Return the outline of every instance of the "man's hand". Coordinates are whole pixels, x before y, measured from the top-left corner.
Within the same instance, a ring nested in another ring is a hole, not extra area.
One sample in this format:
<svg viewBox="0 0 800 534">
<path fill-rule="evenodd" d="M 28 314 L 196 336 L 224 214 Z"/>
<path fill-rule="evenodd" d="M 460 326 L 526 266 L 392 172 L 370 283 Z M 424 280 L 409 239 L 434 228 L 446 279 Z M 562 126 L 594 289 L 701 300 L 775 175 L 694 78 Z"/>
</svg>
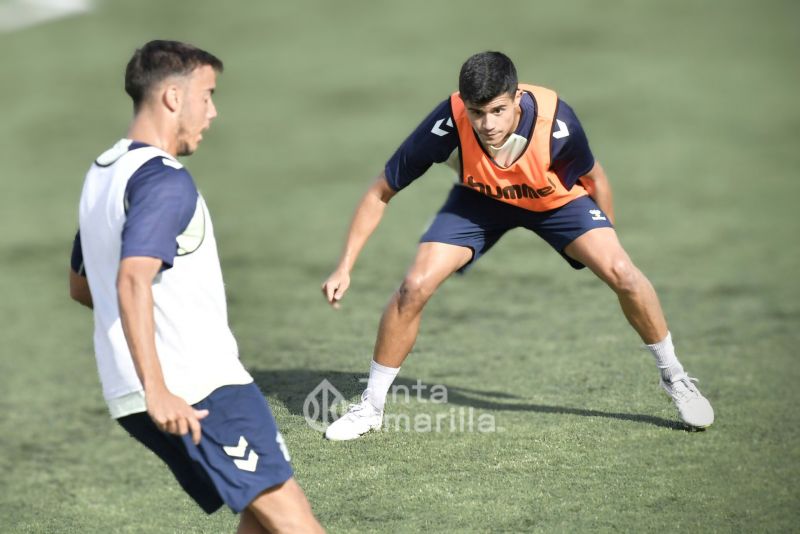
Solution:
<svg viewBox="0 0 800 534">
<path fill-rule="evenodd" d="M 201 426 L 199 422 L 208 415 L 208 410 L 195 410 L 183 399 L 172 394 L 166 387 L 155 343 L 154 305 L 152 291 L 152 283 L 162 264 L 161 260 L 153 257 L 126 257 L 121 260 L 117 281 L 118 300 L 123 330 L 139 378 L 144 388 L 148 414 L 160 430 L 176 435 L 184 435 L 191 431 L 194 443 L 199 444 L 201 437 Z"/>
<path fill-rule="evenodd" d="M 350 227 L 344 248 L 336 269 L 321 286 L 322 293 L 330 305 L 337 310 L 340 306 L 340 301 L 350 285 L 350 271 L 353 267 L 357 258 L 365 243 L 377 226 L 382 217 L 388 202 L 397 193 L 389 186 L 385 173 L 381 172 L 366 191 L 355 211 Z"/>
<path fill-rule="evenodd" d="M 209 414 L 208 410 L 196 410 L 186 403 L 187 402 L 164 388 L 146 392 L 146 401 L 148 414 L 159 429 L 168 433 L 181 436 L 191 432 L 193 442 L 199 445 L 201 438 L 201 425 L 199 421 L 205 418 Z"/>
<path fill-rule="evenodd" d="M 350 283 L 350 278 L 349 273 L 341 269 L 336 269 L 322 285 L 321 289 L 324 296 L 328 302 L 333 308 L 338 309 L 340 308 L 340 301 L 349 287 Z"/>
</svg>

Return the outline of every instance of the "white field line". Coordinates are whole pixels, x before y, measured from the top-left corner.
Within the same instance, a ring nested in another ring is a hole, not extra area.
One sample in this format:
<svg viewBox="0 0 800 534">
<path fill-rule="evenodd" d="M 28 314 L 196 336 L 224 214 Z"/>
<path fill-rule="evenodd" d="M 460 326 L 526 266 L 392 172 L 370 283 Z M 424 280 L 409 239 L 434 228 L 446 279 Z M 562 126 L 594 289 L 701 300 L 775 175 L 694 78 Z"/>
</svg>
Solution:
<svg viewBox="0 0 800 534">
<path fill-rule="evenodd" d="M 88 12 L 92 9 L 91 0 L 9 0 L 0 2 L 0 32 L 7 32 L 21 29 L 44 23 L 49 21 L 74 15 Z"/>
</svg>

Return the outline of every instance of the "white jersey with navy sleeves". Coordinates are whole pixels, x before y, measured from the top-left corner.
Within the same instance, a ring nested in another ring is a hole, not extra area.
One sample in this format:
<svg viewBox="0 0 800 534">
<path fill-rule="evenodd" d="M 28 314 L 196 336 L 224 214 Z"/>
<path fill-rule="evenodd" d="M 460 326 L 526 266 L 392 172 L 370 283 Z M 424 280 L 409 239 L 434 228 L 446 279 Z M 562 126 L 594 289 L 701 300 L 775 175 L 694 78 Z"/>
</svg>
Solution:
<svg viewBox="0 0 800 534">
<path fill-rule="evenodd" d="M 166 384 L 170 391 L 190 404 L 197 403 L 220 386 L 251 383 L 252 379 L 239 361 L 237 345 L 228 325 L 223 281 L 211 220 L 202 196 L 197 193 L 195 210 L 188 224 L 175 239 L 174 259 L 170 262 L 167 254 L 152 254 L 163 261 L 166 268 L 155 277 L 153 289 L 156 348 Z M 159 163 L 163 166 L 165 179 L 176 170 L 188 174 L 177 160 L 164 151 L 147 145 L 132 145 L 131 140 L 123 139 L 99 157 L 87 173 L 79 206 L 81 255 L 93 299 L 95 324 L 94 340 L 98 371 L 111 415 L 116 418 L 146 410 L 142 386 L 136 373 L 121 325 L 116 288 L 116 281 L 120 261 L 126 248 L 123 237 L 125 233 L 138 234 L 127 225 L 128 184 L 134 174 L 147 163 L 150 171 Z M 158 194 L 142 198 L 158 198 Z M 123 256 L 137 255 L 129 252 Z"/>
</svg>

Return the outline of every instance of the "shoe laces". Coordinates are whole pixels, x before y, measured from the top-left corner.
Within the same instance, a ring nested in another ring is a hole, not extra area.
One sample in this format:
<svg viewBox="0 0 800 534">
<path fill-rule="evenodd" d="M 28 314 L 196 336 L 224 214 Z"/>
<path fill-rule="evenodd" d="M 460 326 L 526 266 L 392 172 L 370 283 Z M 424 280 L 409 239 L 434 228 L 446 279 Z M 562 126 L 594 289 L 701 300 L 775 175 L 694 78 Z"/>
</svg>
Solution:
<svg viewBox="0 0 800 534">
<path fill-rule="evenodd" d="M 350 414 L 355 414 L 359 413 L 363 411 L 367 408 L 366 404 L 363 400 L 362 402 L 356 404 L 352 404 L 352 403 L 348 405 L 347 413 Z"/>
<path fill-rule="evenodd" d="M 358 416 L 369 415 L 365 413 L 361 413 L 368 410 L 373 414 L 377 411 L 371 404 L 367 399 L 366 390 L 362 395 L 360 403 L 351 404 L 348 405 L 348 409 L 345 416 Z"/>
<path fill-rule="evenodd" d="M 694 383 L 699 382 L 697 379 L 684 374 L 684 375 L 677 377 L 669 382 L 671 388 L 675 397 L 679 400 L 683 402 L 690 400 L 699 396 L 699 392 Z"/>
</svg>

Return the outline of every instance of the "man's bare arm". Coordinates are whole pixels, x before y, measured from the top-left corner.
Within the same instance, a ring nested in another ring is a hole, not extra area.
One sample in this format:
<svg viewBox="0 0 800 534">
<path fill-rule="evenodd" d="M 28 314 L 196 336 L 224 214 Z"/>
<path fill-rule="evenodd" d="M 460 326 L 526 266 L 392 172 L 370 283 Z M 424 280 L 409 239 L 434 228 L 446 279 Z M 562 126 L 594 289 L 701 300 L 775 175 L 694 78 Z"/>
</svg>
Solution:
<svg viewBox="0 0 800 534">
<path fill-rule="evenodd" d="M 350 284 L 350 273 L 363 247 L 382 219 L 387 204 L 396 193 L 389 185 L 382 171 L 368 189 L 357 206 L 351 222 L 342 254 L 337 267 L 322 285 L 322 292 L 328 302 L 335 308 L 339 308 L 339 302 L 343 297 Z"/>
<path fill-rule="evenodd" d="M 194 443 L 199 443 L 201 435 L 201 426 L 199 421 L 209 414 L 207 410 L 195 410 L 183 399 L 172 394 L 166 386 L 156 350 L 152 287 L 153 280 L 160 270 L 162 263 L 160 259 L 147 257 L 129 257 L 121 260 L 117 281 L 117 289 L 121 321 L 126 340 L 138 375 L 144 389 L 148 413 L 158 427 L 163 431 L 178 435 L 183 435 L 191 431 Z"/>
</svg>

